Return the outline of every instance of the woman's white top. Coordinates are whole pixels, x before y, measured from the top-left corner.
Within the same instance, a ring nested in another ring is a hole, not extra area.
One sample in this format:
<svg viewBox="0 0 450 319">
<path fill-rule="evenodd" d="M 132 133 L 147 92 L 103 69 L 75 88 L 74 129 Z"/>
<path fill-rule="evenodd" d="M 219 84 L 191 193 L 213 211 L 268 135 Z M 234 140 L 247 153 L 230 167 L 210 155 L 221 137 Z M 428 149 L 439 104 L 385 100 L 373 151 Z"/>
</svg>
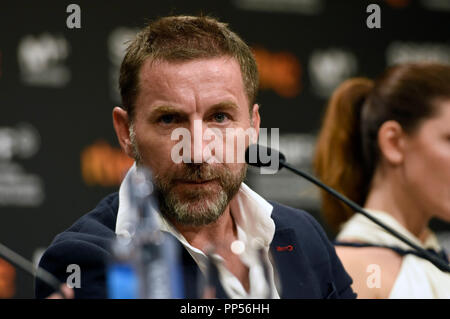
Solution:
<svg viewBox="0 0 450 319">
<path fill-rule="evenodd" d="M 403 257 L 401 268 L 390 293 L 389 298 L 393 299 L 426 298 L 450 298 L 450 273 L 446 273 L 440 270 L 430 262 L 413 254 L 408 254 Z M 409 250 L 412 248 L 383 229 L 361 214 L 356 214 L 342 226 L 341 230 L 336 239 L 338 241 L 347 241 L 381 245 L 395 246 L 402 249 Z M 387 213 L 380 211 L 366 209 L 371 215 L 398 232 L 420 247 L 427 249 L 431 248 L 438 252 L 442 250 L 434 233 L 429 230 L 429 235 L 423 243 L 415 236 L 406 229 L 395 219 Z"/>
</svg>

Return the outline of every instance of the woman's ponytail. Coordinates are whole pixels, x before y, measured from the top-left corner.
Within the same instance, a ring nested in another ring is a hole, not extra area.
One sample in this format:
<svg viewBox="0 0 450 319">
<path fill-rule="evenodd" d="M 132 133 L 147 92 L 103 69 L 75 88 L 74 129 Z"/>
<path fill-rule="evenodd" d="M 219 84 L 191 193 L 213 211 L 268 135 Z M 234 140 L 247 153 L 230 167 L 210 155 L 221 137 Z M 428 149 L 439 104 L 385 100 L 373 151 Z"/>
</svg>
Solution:
<svg viewBox="0 0 450 319">
<path fill-rule="evenodd" d="M 374 86 L 374 82 L 367 78 L 354 78 L 345 81 L 335 90 L 329 102 L 318 138 L 313 163 L 315 174 L 326 184 L 332 187 L 360 205 L 364 204 L 367 194 L 372 172 L 367 172 L 364 160 L 361 137 L 360 120 L 361 110 L 364 102 Z M 353 215 L 353 211 L 343 203 L 322 190 L 322 209 L 326 222 L 334 231 L 338 231 L 339 226 Z"/>
</svg>

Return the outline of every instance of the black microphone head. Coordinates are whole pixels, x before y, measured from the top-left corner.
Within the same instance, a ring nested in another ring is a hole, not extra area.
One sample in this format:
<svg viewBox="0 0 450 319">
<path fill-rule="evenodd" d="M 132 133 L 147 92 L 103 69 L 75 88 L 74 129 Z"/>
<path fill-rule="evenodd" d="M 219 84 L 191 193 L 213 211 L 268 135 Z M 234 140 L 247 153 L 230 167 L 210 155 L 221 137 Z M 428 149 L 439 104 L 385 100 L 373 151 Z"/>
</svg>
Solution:
<svg viewBox="0 0 450 319">
<path fill-rule="evenodd" d="M 245 159 L 247 164 L 258 167 L 273 167 L 275 166 L 277 170 L 286 160 L 285 156 L 280 152 L 274 149 L 264 146 L 257 144 L 250 144 L 245 153 Z"/>
</svg>

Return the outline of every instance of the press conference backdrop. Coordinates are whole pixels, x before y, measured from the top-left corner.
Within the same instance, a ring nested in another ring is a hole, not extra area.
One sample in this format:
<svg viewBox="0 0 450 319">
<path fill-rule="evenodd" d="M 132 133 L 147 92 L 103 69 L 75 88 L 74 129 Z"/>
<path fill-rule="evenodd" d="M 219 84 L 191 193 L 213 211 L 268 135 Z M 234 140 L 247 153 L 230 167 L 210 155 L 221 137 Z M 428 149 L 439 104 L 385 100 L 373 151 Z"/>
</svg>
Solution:
<svg viewBox="0 0 450 319">
<path fill-rule="evenodd" d="M 118 91 L 118 70 L 124 53 L 125 43 L 149 19 L 170 14 L 187 14 L 208 13 L 225 21 L 253 48 L 261 75 L 261 87 L 258 100 L 261 106 L 262 128 L 280 128 L 280 147 L 291 163 L 302 169 L 309 170 L 316 136 L 327 98 L 339 83 L 352 76 L 375 76 L 387 66 L 400 62 L 426 59 L 450 63 L 450 0 L 388 0 L 382 1 L 314 0 L 154 1 L 17 1 L 4 0 L 0 7 L 0 241 L 35 262 L 54 237 L 95 206 L 102 197 L 117 190 L 124 173 L 133 162 L 120 151 L 112 125 L 112 108 L 120 103 Z M 308 210 L 321 222 L 318 190 L 303 180 L 286 172 L 261 176 L 251 170 L 247 182 L 266 198 Z M 33 298 L 33 278 L 0 258 L 0 297 Z M 450 226 L 434 220 L 432 224 L 444 245 L 450 242 Z M 374 20 L 367 8 L 370 3 L 379 4 L 381 21 Z M 79 22 L 69 17 L 74 11 L 72 3 L 77 4 L 81 14 Z"/>
</svg>

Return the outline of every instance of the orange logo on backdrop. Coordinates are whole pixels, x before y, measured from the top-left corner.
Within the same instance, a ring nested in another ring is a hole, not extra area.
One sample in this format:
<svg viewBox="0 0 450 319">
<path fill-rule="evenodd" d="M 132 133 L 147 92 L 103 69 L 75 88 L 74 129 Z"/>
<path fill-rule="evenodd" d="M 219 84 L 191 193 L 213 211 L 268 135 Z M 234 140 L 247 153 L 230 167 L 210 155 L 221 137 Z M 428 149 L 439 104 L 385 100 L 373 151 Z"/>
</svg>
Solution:
<svg viewBox="0 0 450 319">
<path fill-rule="evenodd" d="M 252 49 L 258 68 L 260 76 L 260 89 L 272 89 L 281 96 L 287 98 L 292 98 L 298 95 L 301 89 L 301 66 L 297 57 L 290 52 L 278 52 L 274 53 L 260 47 L 256 47 Z"/>
<path fill-rule="evenodd" d="M 15 292 L 15 283 L 16 271 L 14 267 L 10 264 L 4 260 L 0 258 L 0 298 L 11 298 L 14 296 Z"/>
<path fill-rule="evenodd" d="M 120 184 L 126 173 L 133 164 L 134 160 L 130 158 L 119 148 L 111 147 L 106 141 L 100 140 L 91 145 L 86 147 L 81 153 L 81 171 L 84 182 L 88 185 L 92 186 L 97 185 L 107 187 L 116 186 Z"/>
</svg>

